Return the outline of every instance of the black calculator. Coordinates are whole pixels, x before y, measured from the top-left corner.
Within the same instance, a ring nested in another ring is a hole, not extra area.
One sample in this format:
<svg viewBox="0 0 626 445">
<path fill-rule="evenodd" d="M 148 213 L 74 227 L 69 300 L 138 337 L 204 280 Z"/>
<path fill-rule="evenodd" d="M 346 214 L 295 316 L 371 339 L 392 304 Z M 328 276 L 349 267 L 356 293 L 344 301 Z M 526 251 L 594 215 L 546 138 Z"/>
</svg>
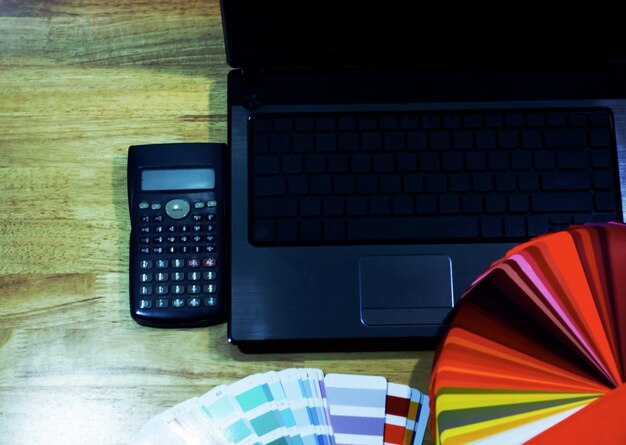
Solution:
<svg viewBox="0 0 626 445">
<path fill-rule="evenodd" d="M 161 327 L 186 327 L 207 326 L 225 321 L 228 304 L 227 272 L 228 268 L 227 176 L 228 168 L 227 148 L 224 144 L 206 143 L 173 143 L 165 144 L 136 145 L 129 147 L 127 176 L 129 205 L 131 224 L 129 276 L 130 310 L 132 318 L 142 325 Z"/>
</svg>

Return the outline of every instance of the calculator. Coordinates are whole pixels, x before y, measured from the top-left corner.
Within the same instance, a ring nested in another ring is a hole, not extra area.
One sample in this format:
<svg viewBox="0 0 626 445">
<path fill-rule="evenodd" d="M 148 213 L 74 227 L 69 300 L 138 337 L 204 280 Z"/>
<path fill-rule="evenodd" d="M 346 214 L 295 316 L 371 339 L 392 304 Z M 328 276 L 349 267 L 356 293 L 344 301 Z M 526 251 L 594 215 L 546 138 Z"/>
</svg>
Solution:
<svg viewBox="0 0 626 445">
<path fill-rule="evenodd" d="M 131 223 L 129 276 L 130 312 L 133 319 L 143 325 L 158 327 L 191 327 L 212 325 L 225 321 L 229 297 L 227 282 L 228 265 L 227 178 L 227 149 L 224 144 L 208 143 L 172 143 L 162 144 L 136 145 L 129 147 L 127 177 L 129 210 Z"/>
</svg>

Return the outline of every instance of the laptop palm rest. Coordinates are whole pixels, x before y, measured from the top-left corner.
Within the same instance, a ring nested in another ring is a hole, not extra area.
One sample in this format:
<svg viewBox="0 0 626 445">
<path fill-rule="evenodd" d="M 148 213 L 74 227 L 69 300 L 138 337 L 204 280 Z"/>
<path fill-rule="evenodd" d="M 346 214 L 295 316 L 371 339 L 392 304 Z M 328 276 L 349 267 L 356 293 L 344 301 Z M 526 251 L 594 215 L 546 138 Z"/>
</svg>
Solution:
<svg viewBox="0 0 626 445">
<path fill-rule="evenodd" d="M 361 308 L 361 320 L 366 325 L 418 325 L 441 324 L 449 313 L 454 304 L 452 280 L 452 261 L 447 255 L 381 255 L 361 257 L 359 263 L 359 277 Z"/>
</svg>

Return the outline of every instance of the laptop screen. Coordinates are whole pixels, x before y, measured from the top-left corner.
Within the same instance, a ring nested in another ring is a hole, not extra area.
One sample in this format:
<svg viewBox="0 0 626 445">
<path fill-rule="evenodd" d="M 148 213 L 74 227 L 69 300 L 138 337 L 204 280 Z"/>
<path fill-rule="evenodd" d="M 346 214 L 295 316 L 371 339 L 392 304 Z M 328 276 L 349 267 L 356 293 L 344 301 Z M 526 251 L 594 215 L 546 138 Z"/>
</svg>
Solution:
<svg viewBox="0 0 626 445">
<path fill-rule="evenodd" d="M 494 5 L 478 5 L 474 2 L 455 4 L 447 2 L 412 2 L 392 0 L 381 2 L 356 2 L 345 0 L 317 0 L 301 1 L 269 0 L 222 0 L 222 15 L 228 63 L 233 67 L 258 66 L 265 67 L 288 66 L 367 66 L 487 63 L 494 64 L 549 60 L 559 62 L 617 59 L 624 60 L 624 48 L 614 51 L 607 27 L 599 34 L 590 33 L 589 26 L 604 22 L 609 11 L 597 11 L 587 4 L 577 10 L 570 4 L 565 12 L 551 13 L 530 8 L 522 3 L 506 2 Z"/>
</svg>

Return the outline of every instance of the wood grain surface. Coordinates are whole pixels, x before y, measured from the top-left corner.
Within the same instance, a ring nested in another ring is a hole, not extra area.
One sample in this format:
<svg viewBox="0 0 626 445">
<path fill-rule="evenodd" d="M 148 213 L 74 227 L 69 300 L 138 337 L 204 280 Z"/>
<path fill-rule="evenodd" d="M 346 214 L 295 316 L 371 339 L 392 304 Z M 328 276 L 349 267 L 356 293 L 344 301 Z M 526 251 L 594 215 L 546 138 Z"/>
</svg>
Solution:
<svg viewBox="0 0 626 445">
<path fill-rule="evenodd" d="M 219 384 L 232 382 L 253 373 L 295 366 L 320 367 L 323 371 L 383 375 L 392 381 L 409 384 L 427 392 L 433 351 L 274 354 L 246 355 L 227 343 L 225 326 L 183 330 L 158 330 L 139 326 L 130 319 L 128 305 L 128 250 L 129 226 L 126 189 L 126 158 L 129 145 L 161 142 L 226 141 L 226 66 L 218 0 L 50 0 L 0 0 L 0 444 L 125 444 L 148 419 L 179 402 L 201 394 Z"/>
</svg>

